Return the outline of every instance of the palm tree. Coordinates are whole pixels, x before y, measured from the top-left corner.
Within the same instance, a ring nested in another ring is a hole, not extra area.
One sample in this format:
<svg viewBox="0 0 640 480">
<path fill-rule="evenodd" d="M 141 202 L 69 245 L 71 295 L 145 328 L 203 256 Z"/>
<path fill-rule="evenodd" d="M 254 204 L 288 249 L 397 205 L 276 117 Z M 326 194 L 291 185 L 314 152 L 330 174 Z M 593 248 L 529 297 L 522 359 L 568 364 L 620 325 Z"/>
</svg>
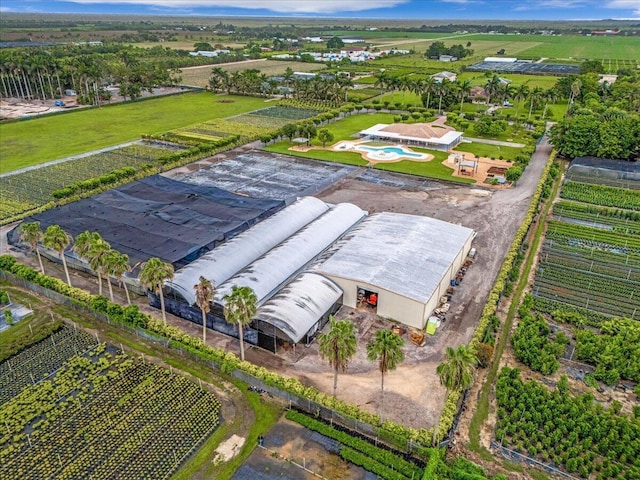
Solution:
<svg viewBox="0 0 640 480">
<path fill-rule="evenodd" d="M 200 276 L 198 284 L 194 285 L 196 299 L 196 303 L 202 311 L 203 333 L 203 343 L 206 343 L 206 315 L 210 310 L 210 303 L 214 298 L 216 289 L 212 282 L 203 276 Z"/>
<path fill-rule="evenodd" d="M 531 91 L 530 96 L 530 106 L 529 113 L 527 119 L 529 120 L 531 116 L 533 111 L 534 105 L 537 105 L 543 97 L 544 93 L 544 90 L 540 87 L 536 87 Z"/>
<path fill-rule="evenodd" d="M 166 317 L 163 290 L 164 282 L 173 278 L 174 274 L 174 269 L 172 264 L 164 262 L 158 258 L 154 257 L 143 263 L 142 266 L 139 278 L 140 282 L 148 288 L 158 294 L 160 298 L 162 316 L 165 326 L 166 324 Z"/>
<path fill-rule="evenodd" d="M 128 305 L 131 305 L 130 295 L 126 283 L 123 279 L 123 275 L 131 269 L 129 262 L 129 256 L 114 249 L 110 249 L 105 262 L 106 263 L 109 275 L 113 275 L 119 283 L 123 285 L 127 299 Z"/>
<path fill-rule="evenodd" d="M 64 249 L 72 242 L 72 237 L 58 225 L 51 225 L 45 231 L 42 238 L 42 242 L 45 247 L 53 249 L 57 251 L 62 261 L 68 285 L 71 286 L 70 278 L 64 254 Z"/>
<path fill-rule="evenodd" d="M 22 241 L 29 243 L 31 252 L 35 251 L 37 256 L 41 272 L 42 274 L 46 273 L 44 271 L 42 260 L 38 248 L 38 244 L 41 239 L 43 235 L 39 222 L 30 222 L 28 223 L 23 223 L 20 227 L 20 237 Z"/>
<path fill-rule="evenodd" d="M 437 372 L 441 384 L 449 390 L 464 390 L 468 388 L 472 385 L 473 381 L 474 368 L 477 362 L 475 355 L 466 345 L 460 345 L 456 350 L 451 347 L 447 347 L 444 360 L 437 368 Z"/>
<path fill-rule="evenodd" d="M 231 292 L 223 297 L 224 302 L 224 316 L 227 322 L 238 325 L 239 333 L 241 360 L 244 361 L 243 326 L 248 325 L 251 321 L 255 314 L 257 309 L 257 298 L 254 292 L 250 287 L 233 285 Z"/>
<path fill-rule="evenodd" d="M 99 234 L 91 240 L 88 251 L 86 255 L 86 258 L 92 270 L 97 273 L 99 289 L 99 295 L 102 295 L 102 280 L 103 272 L 108 282 L 110 284 L 106 270 L 106 258 L 111 248 L 108 242 L 106 242 Z"/>
<path fill-rule="evenodd" d="M 582 86 L 582 82 L 580 78 L 576 78 L 576 79 L 571 85 L 571 92 L 568 104 L 569 106 L 570 107 L 575 99 L 580 93 Z"/>
<path fill-rule="evenodd" d="M 438 113 L 442 115 L 442 102 L 443 96 L 448 95 L 451 87 L 451 82 L 445 79 L 443 79 L 440 83 L 436 84 L 436 88 L 435 92 L 438 94 L 439 98 Z"/>
<path fill-rule="evenodd" d="M 545 104 L 542 117 L 544 119 L 546 116 L 547 109 L 549 103 L 554 103 L 557 101 L 558 97 L 557 91 L 553 88 L 549 88 L 551 89 L 547 89 L 544 93 L 544 96 Z"/>
<path fill-rule="evenodd" d="M 378 361 L 378 367 L 381 374 L 381 401 L 380 412 L 383 412 L 384 392 L 384 377 L 387 372 L 396 368 L 398 364 L 404 360 L 404 354 L 403 350 L 404 342 L 399 335 L 390 330 L 378 330 L 374 336 L 376 337 L 367 344 L 367 356 L 370 361 Z"/>
<path fill-rule="evenodd" d="M 322 358 L 324 358 L 334 370 L 333 396 L 336 397 L 338 370 L 346 371 L 349 361 L 356 352 L 356 343 L 355 326 L 351 321 L 347 320 L 336 321 L 334 317 L 330 315 L 330 330 L 318 336 L 319 352 Z"/>
<path fill-rule="evenodd" d="M 465 80 L 457 83 L 457 89 L 458 87 L 457 93 L 460 98 L 460 113 L 462 110 L 464 101 L 466 100 L 471 90 L 471 80 Z"/>
<path fill-rule="evenodd" d="M 89 232 L 87 229 L 75 238 L 74 243 L 72 249 L 80 258 L 85 259 L 89 264 L 89 254 L 93 246 L 99 241 L 103 240 L 101 236 L 98 232 Z M 99 284 L 99 288 L 101 292 L 101 284 L 100 277 L 98 274 Z"/>
<path fill-rule="evenodd" d="M 487 104 L 490 104 L 490 102 L 492 95 L 497 94 L 499 91 L 501 83 L 500 79 L 498 75 L 494 74 L 487 82 L 485 85 L 485 91 L 488 96 L 487 100 Z"/>
<path fill-rule="evenodd" d="M 425 106 L 428 110 L 430 107 L 430 99 L 431 95 L 437 87 L 436 88 L 437 83 L 434 78 L 428 77 L 421 82 L 421 88 L 423 99 L 425 93 L 427 96 L 427 100 Z"/>
<path fill-rule="evenodd" d="M 515 92 L 514 99 L 516 103 L 516 111 L 515 115 L 516 119 L 516 124 L 518 120 L 518 114 L 520 106 L 520 102 L 524 101 L 528 97 L 529 93 L 529 88 L 526 84 L 522 84 L 517 87 Z"/>
</svg>

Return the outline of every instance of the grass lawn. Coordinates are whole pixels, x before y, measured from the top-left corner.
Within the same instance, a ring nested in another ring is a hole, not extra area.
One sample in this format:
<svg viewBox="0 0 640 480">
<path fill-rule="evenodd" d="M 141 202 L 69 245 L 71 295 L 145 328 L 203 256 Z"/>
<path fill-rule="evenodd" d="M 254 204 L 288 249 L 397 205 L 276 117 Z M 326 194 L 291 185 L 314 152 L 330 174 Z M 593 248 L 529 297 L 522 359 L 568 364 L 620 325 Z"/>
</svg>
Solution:
<svg viewBox="0 0 640 480">
<path fill-rule="evenodd" d="M 425 177 L 463 183 L 476 183 L 474 179 L 454 177 L 452 175 L 454 169 L 441 163 L 447 159 L 449 153 L 439 151 L 416 148 L 412 147 L 413 150 L 424 153 L 432 154 L 435 158 L 428 162 L 403 161 L 395 163 L 377 163 L 374 168 L 387 171 L 410 174 Z"/>
<path fill-rule="evenodd" d="M 340 140 L 353 139 L 353 135 L 376 124 L 382 123 L 387 124 L 392 124 L 394 115 L 386 113 L 374 113 L 372 114 L 363 114 L 353 115 L 342 119 L 331 124 L 319 127 L 319 128 L 328 129 L 334 136 L 334 143 Z M 317 146 L 321 146 L 321 144 L 316 138 L 312 143 Z"/>
<path fill-rule="evenodd" d="M 360 153 L 352 152 L 336 152 L 328 150 L 310 150 L 306 152 L 294 151 L 289 150 L 289 148 L 294 145 L 287 140 L 267 146 L 263 149 L 266 151 L 299 157 L 318 160 L 340 163 L 358 166 L 365 166 L 368 162 L 363 159 Z"/>
<path fill-rule="evenodd" d="M 17 122 L 0 124 L 0 159 L 0 174 L 25 167 L 130 141 L 139 139 L 142 134 L 155 134 L 216 118 L 221 118 L 265 107 L 265 99 L 250 97 L 228 96 L 215 96 L 209 92 L 156 98 L 144 101 L 115 105 L 98 109 L 79 110 L 63 114 Z M 231 103 L 219 103 L 228 99 Z"/>
<path fill-rule="evenodd" d="M 515 160 L 515 156 L 520 153 L 521 149 L 512 147 L 492 145 L 474 142 L 470 143 L 462 142 L 454 149 L 457 151 L 470 153 L 482 157 L 499 159 L 501 155 L 506 160 Z"/>
</svg>

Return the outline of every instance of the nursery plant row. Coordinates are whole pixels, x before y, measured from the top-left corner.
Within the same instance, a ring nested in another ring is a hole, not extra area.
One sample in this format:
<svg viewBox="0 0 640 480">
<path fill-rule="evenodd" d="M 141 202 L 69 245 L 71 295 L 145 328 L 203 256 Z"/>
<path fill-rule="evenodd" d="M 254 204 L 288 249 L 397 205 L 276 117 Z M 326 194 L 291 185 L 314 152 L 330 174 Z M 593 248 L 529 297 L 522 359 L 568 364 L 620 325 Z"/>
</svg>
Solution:
<svg viewBox="0 0 640 480">
<path fill-rule="evenodd" d="M 82 331 L 64 324 L 62 328 L 48 337 L 0 363 L 0 405 L 4 404 L 21 391 L 25 386 L 36 383 L 54 373 L 71 357 L 83 353 L 97 344 L 96 338 Z"/>
<path fill-rule="evenodd" d="M 0 416 L 9 431 L 4 434 L 0 446 L 0 478 L 30 479 L 53 478 L 63 479 L 108 478 L 168 478 L 182 464 L 185 459 L 219 424 L 219 402 L 213 395 L 185 378 L 153 365 L 120 354 L 112 355 L 113 348 L 103 345 L 93 356 L 72 357 L 53 378 L 24 388 L 21 393 L 0 408 Z"/>
<path fill-rule="evenodd" d="M 561 380 L 554 391 L 535 381 L 522 381 L 519 370 L 504 367 L 498 378 L 496 393 L 498 409 L 497 413 L 496 438 L 509 447 L 546 463 L 565 470 L 573 475 L 600 480 L 640 478 L 640 420 L 621 413 L 618 405 L 607 409 L 595 402 L 591 394 L 574 396 L 568 392 L 567 384 Z"/>
</svg>

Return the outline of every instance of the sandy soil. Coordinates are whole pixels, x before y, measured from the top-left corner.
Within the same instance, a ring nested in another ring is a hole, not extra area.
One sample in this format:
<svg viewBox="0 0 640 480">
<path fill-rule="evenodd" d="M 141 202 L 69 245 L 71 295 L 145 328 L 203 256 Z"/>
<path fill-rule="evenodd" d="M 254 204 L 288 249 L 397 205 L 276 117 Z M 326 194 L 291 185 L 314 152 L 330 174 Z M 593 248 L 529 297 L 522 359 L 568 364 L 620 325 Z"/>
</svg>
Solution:
<svg viewBox="0 0 640 480">
<path fill-rule="evenodd" d="M 55 100 L 36 100 L 26 101 L 22 99 L 13 98 L 3 99 L 0 103 L 0 119 L 11 119 L 36 116 L 66 110 L 73 110 L 79 108 L 87 108 L 89 105 L 81 105 L 76 102 L 76 97 L 67 96 L 59 98 L 66 104 L 63 106 L 55 106 Z M 153 89 L 153 92 L 143 91 L 140 97 L 160 96 L 179 92 L 186 89 L 183 87 L 159 87 Z M 119 88 L 114 86 L 106 88 L 112 94 L 112 98 L 108 103 L 118 103 L 125 100 L 118 94 Z"/>
<path fill-rule="evenodd" d="M 469 342 L 485 301 L 515 232 L 522 221 L 550 151 L 549 143 L 543 142 L 515 188 L 497 191 L 470 186 L 454 186 L 445 183 L 429 182 L 426 188 L 403 189 L 367 182 L 352 176 L 343 179 L 318 195 L 322 200 L 333 203 L 351 202 L 370 212 L 389 211 L 429 216 L 472 228 L 478 233 L 473 245 L 479 253 L 464 280 L 454 293 L 449 314 L 435 336 L 428 338 L 424 347 L 416 347 L 410 343 L 406 333 L 405 362 L 385 377 L 384 409 L 381 413 L 380 375 L 375 364 L 366 359 L 365 345 L 378 328 L 389 327 L 387 322 L 366 312 L 344 308 L 338 313 L 338 318 L 350 318 L 356 323 L 358 331 L 358 351 L 345 374 L 339 375 L 337 397 L 373 412 L 380 412 L 384 418 L 413 427 L 428 428 L 437 423 L 446 393 L 439 383 L 435 370 L 448 346 L 454 347 Z M 293 376 L 328 393 L 332 390 L 333 377 L 331 368 L 317 356 L 317 344 L 307 347 L 302 346 L 275 355 L 254 347 L 247 350 L 247 360 L 289 376 Z M 209 331 L 207 337 L 207 344 L 239 353 L 239 343 L 235 339 Z M 73 271 L 72 283 L 95 293 L 98 287 L 95 279 Z M 168 314 L 168 321 L 195 336 L 201 336 L 200 326 Z M 63 278 L 62 266 L 46 261 L 45 268 L 48 274 Z M 11 253 L 37 268 L 37 259 L 12 249 Z M 144 310 L 158 316 L 158 311 L 148 306 L 143 296 L 135 300 Z M 7 227 L 3 227 L 0 252 L 7 252 L 6 235 Z M 118 300 L 124 301 L 123 291 L 116 289 Z M 411 183 L 410 177 L 393 174 L 394 179 L 407 179 Z"/>
</svg>

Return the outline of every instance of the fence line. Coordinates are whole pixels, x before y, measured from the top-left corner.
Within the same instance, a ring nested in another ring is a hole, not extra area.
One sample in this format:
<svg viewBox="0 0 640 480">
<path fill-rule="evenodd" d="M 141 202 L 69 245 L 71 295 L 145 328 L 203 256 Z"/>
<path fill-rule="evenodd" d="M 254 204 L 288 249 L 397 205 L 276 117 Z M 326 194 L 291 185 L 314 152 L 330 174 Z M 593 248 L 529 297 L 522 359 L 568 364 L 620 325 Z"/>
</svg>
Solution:
<svg viewBox="0 0 640 480">
<path fill-rule="evenodd" d="M 236 368 L 230 375 L 250 385 L 263 390 L 270 395 L 278 397 L 288 402 L 290 407 L 294 407 L 311 415 L 323 418 L 327 422 L 334 423 L 348 430 L 369 437 L 374 444 L 398 452 L 402 455 L 416 455 L 423 456 L 421 451 L 431 447 L 412 440 L 385 429 L 381 426 L 375 426 L 329 408 L 306 397 L 302 397 L 267 384 L 262 380 Z M 137 336 L 158 344 L 177 352 L 190 359 L 215 370 L 220 371 L 220 366 L 214 360 L 207 360 L 198 355 L 171 342 L 170 340 L 154 334 L 143 329 L 112 320 L 107 315 L 96 312 L 87 307 L 77 304 L 67 297 L 54 291 L 30 282 L 5 271 L 0 270 L 0 278 L 21 286 L 93 317 L 110 325 L 114 325 Z"/>
<path fill-rule="evenodd" d="M 560 470 L 559 470 L 552 466 L 539 461 L 526 455 L 510 449 L 492 440 L 491 444 L 491 448 L 497 451 L 504 457 L 508 459 L 517 461 L 519 463 L 527 463 L 530 465 L 534 465 L 556 475 L 569 479 L 576 480 L 580 480 L 580 479 Z"/>
<path fill-rule="evenodd" d="M 306 465 L 301 465 L 295 461 L 280 454 L 277 451 L 269 449 L 259 444 L 258 447 L 268 452 L 277 458 L 280 458 L 290 463 L 323 480 L 329 480 L 329 479 L 319 474 L 314 471 L 307 468 Z"/>
</svg>

